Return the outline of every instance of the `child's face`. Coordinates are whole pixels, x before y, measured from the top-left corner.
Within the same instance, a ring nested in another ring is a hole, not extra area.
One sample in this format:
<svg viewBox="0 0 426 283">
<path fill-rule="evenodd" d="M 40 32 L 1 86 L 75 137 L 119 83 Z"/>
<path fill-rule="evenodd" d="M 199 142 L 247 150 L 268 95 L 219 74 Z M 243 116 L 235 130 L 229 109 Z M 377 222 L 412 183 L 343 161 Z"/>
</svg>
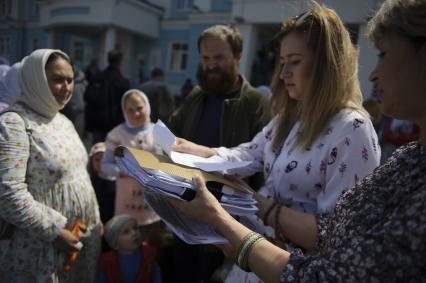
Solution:
<svg viewBox="0 0 426 283">
<path fill-rule="evenodd" d="M 103 152 L 99 152 L 97 153 L 96 153 L 92 156 L 91 161 L 92 166 L 95 172 L 99 174 L 101 171 L 101 161 L 103 157 Z"/>
<path fill-rule="evenodd" d="M 131 219 L 133 220 L 128 221 L 122 228 L 118 236 L 117 241 L 117 245 L 116 249 L 121 253 L 126 254 L 132 253 L 135 250 L 139 248 L 142 243 L 141 235 L 140 232 L 139 228 L 135 219 Z"/>
<path fill-rule="evenodd" d="M 144 100 L 139 96 L 135 96 L 137 95 L 130 94 L 126 99 L 124 104 L 124 108 L 125 114 L 129 123 L 133 126 L 136 127 L 140 127 L 144 126 L 146 122 L 148 117 L 147 113 L 147 109 Z"/>
</svg>

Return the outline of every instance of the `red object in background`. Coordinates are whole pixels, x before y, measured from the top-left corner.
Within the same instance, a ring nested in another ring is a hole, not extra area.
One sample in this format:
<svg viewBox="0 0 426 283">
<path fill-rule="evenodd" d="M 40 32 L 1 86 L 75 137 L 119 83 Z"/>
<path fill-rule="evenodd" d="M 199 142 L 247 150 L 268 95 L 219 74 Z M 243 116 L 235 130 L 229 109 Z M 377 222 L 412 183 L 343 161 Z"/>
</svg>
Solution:
<svg viewBox="0 0 426 283">
<path fill-rule="evenodd" d="M 392 144 L 396 146 L 400 146 L 416 140 L 419 138 L 420 132 L 420 128 L 415 124 L 411 122 L 407 121 L 398 120 L 391 118 L 386 121 L 383 133 L 384 140 L 387 142 Z"/>
</svg>

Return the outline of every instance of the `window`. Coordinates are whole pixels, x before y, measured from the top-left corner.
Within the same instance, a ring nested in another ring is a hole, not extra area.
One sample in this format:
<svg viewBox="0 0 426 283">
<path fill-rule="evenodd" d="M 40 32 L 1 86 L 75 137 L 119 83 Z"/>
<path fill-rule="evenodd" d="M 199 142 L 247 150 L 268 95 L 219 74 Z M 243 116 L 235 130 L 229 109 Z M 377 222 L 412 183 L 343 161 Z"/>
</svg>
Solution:
<svg viewBox="0 0 426 283">
<path fill-rule="evenodd" d="M 169 68 L 170 71 L 175 72 L 181 72 L 186 70 L 187 64 L 187 58 L 188 48 L 187 43 L 180 43 L 174 42 L 176 43 L 172 43 L 171 48 Z"/>
<path fill-rule="evenodd" d="M 11 16 L 11 0 L 0 0 L 0 17 L 7 17 Z"/>
<path fill-rule="evenodd" d="M 77 62 L 82 62 L 84 57 L 84 44 L 81 42 L 74 42 L 74 54 L 73 59 Z"/>
<path fill-rule="evenodd" d="M 6 35 L 0 35 L 0 54 L 5 57 L 10 57 L 10 37 Z"/>
</svg>

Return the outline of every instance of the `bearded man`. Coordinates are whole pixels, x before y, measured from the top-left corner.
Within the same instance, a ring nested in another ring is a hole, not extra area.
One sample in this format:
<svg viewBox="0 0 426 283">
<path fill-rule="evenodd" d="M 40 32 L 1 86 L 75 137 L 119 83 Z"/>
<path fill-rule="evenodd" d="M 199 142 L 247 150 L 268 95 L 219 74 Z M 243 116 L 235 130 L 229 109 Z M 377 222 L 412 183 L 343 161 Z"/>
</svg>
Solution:
<svg viewBox="0 0 426 283">
<path fill-rule="evenodd" d="M 199 85 L 187 96 L 182 106 L 174 112 L 169 121 L 169 126 L 175 135 L 206 146 L 213 147 L 225 146 L 232 147 L 251 140 L 263 127 L 270 119 L 268 101 L 264 95 L 250 85 L 248 81 L 240 74 L 238 69 L 241 57 L 243 41 L 241 34 L 237 29 L 222 25 L 215 25 L 203 31 L 198 38 L 198 48 L 200 59 L 197 75 Z"/>
<path fill-rule="evenodd" d="M 222 25 L 215 25 L 203 31 L 198 38 L 198 48 L 200 59 L 197 73 L 198 85 L 185 99 L 181 107 L 172 114 L 169 121 L 169 127 L 175 135 L 208 147 L 232 147 L 251 140 L 263 127 L 270 120 L 270 112 L 267 97 L 251 86 L 247 80 L 240 74 L 238 69 L 241 57 L 243 42 L 241 33 L 235 28 Z M 174 282 L 210 282 L 210 277 L 215 269 L 220 265 L 223 258 L 219 250 L 213 251 L 213 246 L 188 246 L 176 238 L 174 256 Z M 260 185 L 251 182 L 252 186 Z"/>
</svg>

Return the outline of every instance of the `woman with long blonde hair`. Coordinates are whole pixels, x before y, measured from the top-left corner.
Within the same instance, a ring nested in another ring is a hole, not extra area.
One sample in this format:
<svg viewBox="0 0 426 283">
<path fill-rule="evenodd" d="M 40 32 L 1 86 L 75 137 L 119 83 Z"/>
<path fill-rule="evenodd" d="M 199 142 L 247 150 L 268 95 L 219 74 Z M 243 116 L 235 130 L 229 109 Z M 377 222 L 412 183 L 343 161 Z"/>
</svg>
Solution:
<svg viewBox="0 0 426 283">
<path fill-rule="evenodd" d="M 257 215 L 265 225 L 275 228 L 275 235 L 270 235 L 290 250 L 299 245 L 309 250 L 315 248 L 304 245 L 311 240 L 302 235 L 293 235 L 287 227 L 280 225 L 279 217 L 293 213 L 303 213 L 311 217 L 317 214 L 329 213 L 334 209 L 337 199 L 342 192 L 355 184 L 379 165 L 380 153 L 377 136 L 368 115 L 362 106 L 362 100 L 357 73 L 357 64 L 358 52 L 351 42 L 349 33 L 336 13 L 331 9 L 313 3 L 312 8 L 308 11 L 283 23 L 281 31 L 277 34 L 276 39 L 279 44 L 279 62 L 272 82 L 273 102 L 277 116 L 251 141 L 230 149 L 222 147 L 213 149 L 201 146 L 179 139 L 173 149 L 207 157 L 216 154 L 229 160 L 253 161 L 249 166 L 226 172 L 244 177 L 263 170 L 265 178 L 265 185 L 256 196 L 259 210 Z"/>
<path fill-rule="evenodd" d="M 425 282 L 426 262 L 424 258 L 426 251 L 426 134 L 421 130 L 419 141 L 401 147 L 382 165 L 356 185 L 341 194 L 332 213 L 315 216 L 278 206 L 275 212 L 275 228 L 303 248 L 309 250 L 315 249 L 317 253 L 299 253 L 277 247 L 238 222 L 226 212 L 215 198 L 206 188 L 201 177 L 195 177 L 198 189 L 195 199 L 190 202 L 172 201 L 179 208 L 192 217 L 210 224 L 230 242 L 225 251 L 234 257 L 241 268 L 252 271 L 266 282 Z M 393 117 L 413 121 L 424 130 L 426 126 L 426 115 L 424 111 L 426 82 L 426 20 L 426 2 L 422 0 L 387 0 L 382 3 L 381 7 L 369 24 L 371 37 L 379 51 L 377 65 L 370 78 L 376 85 L 384 113 Z"/>
</svg>

